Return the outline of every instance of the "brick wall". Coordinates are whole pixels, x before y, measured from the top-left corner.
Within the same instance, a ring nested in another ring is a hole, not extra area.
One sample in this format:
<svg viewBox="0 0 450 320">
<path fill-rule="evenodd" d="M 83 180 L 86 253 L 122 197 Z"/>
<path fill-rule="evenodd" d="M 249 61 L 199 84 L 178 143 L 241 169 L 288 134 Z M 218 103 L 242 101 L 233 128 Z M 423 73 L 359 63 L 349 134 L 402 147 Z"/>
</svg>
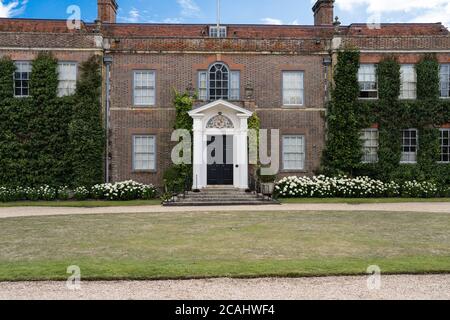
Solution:
<svg viewBox="0 0 450 320">
<path fill-rule="evenodd" d="M 114 181 L 132 178 L 147 183 L 161 185 L 163 172 L 171 164 L 170 151 L 174 145 L 170 140 L 175 117 L 172 101 L 174 88 L 179 91 L 184 91 L 192 82 L 197 88 L 197 72 L 208 68 L 210 64 L 216 61 L 226 62 L 230 68 L 241 72 L 241 97 L 243 97 L 245 85 L 252 84 L 257 112 L 262 121 L 262 128 L 279 129 L 281 134 L 304 134 L 306 139 L 307 161 L 305 171 L 296 174 L 312 174 L 318 168 L 323 147 L 325 125 L 322 112 L 315 108 L 324 108 L 324 72 L 321 55 L 249 55 L 241 54 L 231 55 L 221 54 L 217 55 L 199 54 L 132 54 L 114 53 L 111 78 L 112 92 L 111 98 L 112 116 L 112 177 Z M 132 172 L 132 134 L 153 134 L 157 136 L 157 172 Z M 156 103 L 155 107 L 139 108 L 133 107 L 133 70 L 150 69 L 156 71 Z M 305 104 L 303 108 L 290 109 L 282 108 L 282 71 L 291 71 L 300 70 L 305 72 Z M 283 174 L 295 174 L 286 172 Z"/>
</svg>

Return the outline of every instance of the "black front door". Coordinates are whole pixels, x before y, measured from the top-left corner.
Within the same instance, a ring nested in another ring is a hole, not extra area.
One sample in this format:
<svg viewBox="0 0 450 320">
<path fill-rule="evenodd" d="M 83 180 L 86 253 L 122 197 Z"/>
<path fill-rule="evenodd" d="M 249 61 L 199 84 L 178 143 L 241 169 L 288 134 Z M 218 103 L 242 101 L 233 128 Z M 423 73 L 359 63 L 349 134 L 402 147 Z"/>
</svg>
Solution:
<svg viewBox="0 0 450 320">
<path fill-rule="evenodd" d="M 233 136 L 219 135 L 221 136 L 208 136 L 208 152 L 207 179 L 208 185 L 233 185 L 234 183 L 233 175 L 234 171 L 233 158 Z"/>
</svg>

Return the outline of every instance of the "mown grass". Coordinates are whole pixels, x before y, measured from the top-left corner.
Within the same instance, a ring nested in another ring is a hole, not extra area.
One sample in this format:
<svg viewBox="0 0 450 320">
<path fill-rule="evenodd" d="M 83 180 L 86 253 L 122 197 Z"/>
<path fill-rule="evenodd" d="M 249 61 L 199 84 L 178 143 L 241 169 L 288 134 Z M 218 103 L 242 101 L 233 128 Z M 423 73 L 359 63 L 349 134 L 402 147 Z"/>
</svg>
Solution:
<svg viewBox="0 0 450 320">
<path fill-rule="evenodd" d="M 98 207 L 119 207 L 138 206 L 161 205 L 161 199 L 156 199 L 154 200 L 143 200 L 121 201 L 98 201 L 94 200 L 80 201 L 26 201 L 10 202 L 4 203 L 0 202 L 0 207 L 85 207 L 89 208 Z"/>
<path fill-rule="evenodd" d="M 450 273 L 450 215 L 442 213 L 348 212 L 205 212 L 194 213 L 107 214 L 80 216 L 63 216 L 12 218 L 0 219 L 0 281 L 37 280 L 62 280 L 67 278 L 66 270 L 69 265 L 79 265 L 83 279 L 100 280 L 125 279 L 174 279 L 214 277 L 286 277 L 365 274 L 368 265 L 379 265 L 383 273 Z"/>
</svg>

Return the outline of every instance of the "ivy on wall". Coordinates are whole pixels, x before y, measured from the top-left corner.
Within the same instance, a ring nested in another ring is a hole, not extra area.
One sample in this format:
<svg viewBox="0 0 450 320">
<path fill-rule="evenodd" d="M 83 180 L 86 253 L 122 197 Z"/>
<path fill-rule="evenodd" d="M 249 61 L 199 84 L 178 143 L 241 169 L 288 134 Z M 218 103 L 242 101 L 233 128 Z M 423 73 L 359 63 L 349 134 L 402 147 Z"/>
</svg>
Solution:
<svg viewBox="0 0 450 320">
<path fill-rule="evenodd" d="M 105 132 L 102 123 L 102 116 L 100 99 L 102 82 L 100 57 L 93 56 L 80 66 L 81 76 L 80 80 L 77 84 L 77 89 L 74 97 L 73 109 L 73 113 L 68 126 L 70 163 L 72 164 L 72 180 L 76 185 L 87 186 L 95 185 L 103 180 L 104 172 Z"/>
<path fill-rule="evenodd" d="M 401 83 L 400 76 L 400 65 L 394 56 L 387 56 L 377 65 L 377 73 L 379 93 L 379 99 L 372 101 L 359 100 L 356 92 L 358 89 L 357 75 L 359 64 L 359 53 L 355 50 L 346 50 L 339 53 L 335 76 L 335 86 L 332 97 L 327 118 L 328 130 L 328 138 L 322 161 L 323 171 L 328 174 L 366 175 L 386 181 L 393 180 L 401 181 L 410 180 L 431 180 L 443 185 L 450 185 L 450 164 L 439 164 L 440 149 L 439 138 L 439 127 L 450 122 L 450 102 L 439 98 L 439 63 L 434 55 L 424 55 L 421 61 L 416 65 L 417 79 L 417 100 L 399 100 Z M 378 162 L 373 164 L 361 164 L 361 148 L 360 133 L 362 129 L 371 127 L 374 123 L 379 125 L 379 141 Z M 401 129 L 417 128 L 419 132 L 419 147 L 417 164 L 400 164 L 401 154 Z"/>
<path fill-rule="evenodd" d="M 176 130 L 180 129 L 188 130 L 192 137 L 193 125 L 193 119 L 188 113 L 192 110 L 196 96 L 193 96 L 187 92 L 181 93 L 175 91 L 173 102 L 176 112 L 174 128 Z M 192 164 L 185 164 L 184 163 L 177 165 L 173 165 L 164 172 L 164 181 L 166 192 L 181 192 L 186 186 L 186 181 L 192 180 Z"/>
<path fill-rule="evenodd" d="M 335 68 L 335 86 L 332 92 L 332 98 L 328 106 L 328 114 L 327 118 L 328 132 L 327 141 L 323 156 L 322 169 L 325 173 L 332 176 L 342 174 L 348 174 L 352 175 L 354 169 L 359 163 L 362 156 L 360 136 L 360 129 L 357 100 L 359 93 L 359 88 L 357 76 L 360 53 L 356 50 L 347 50 L 340 53 L 338 61 Z"/>
<path fill-rule="evenodd" d="M 36 186 L 46 184 L 54 186 L 68 185 L 75 186 L 82 183 L 88 186 L 97 183 L 101 183 L 103 179 L 102 158 L 104 145 L 100 101 L 101 76 L 98 61 L 93 65 L 94 58 L 81 65 L 81 77 L 77 85 L 77 92 L 74 96 L 57 97 L 58 78 L 57 67 L 57 61 L 50 53 L 41 53 L 32 63 L 32 69 L 30 81 L 30 97 L 22 98 L 14 98 L 14 91 L 13 74 L 15 70 L 14 62 L 7 58 L 1 58 L 0 66 L 0 185 L 17 186 Z M 75 135 L 69 129 L 83 115 L 88 121 L 85 131 Z M 86 141 L 87 136 L 98 143 L 89 145 Z M 88 87 L 92 94 L 89 97 L 83 89 Z M 92 74 L 96 74 L 97 82 L 90 81 Z M 78 169 L 83 166 L 83 170 Z"/>
</svg>

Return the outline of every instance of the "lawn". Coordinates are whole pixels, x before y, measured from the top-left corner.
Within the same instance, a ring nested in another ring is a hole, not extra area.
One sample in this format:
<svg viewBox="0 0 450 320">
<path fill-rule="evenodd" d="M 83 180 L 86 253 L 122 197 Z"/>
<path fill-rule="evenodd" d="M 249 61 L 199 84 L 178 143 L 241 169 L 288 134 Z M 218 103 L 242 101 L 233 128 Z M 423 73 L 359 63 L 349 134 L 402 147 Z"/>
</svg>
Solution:
<svg viewBox="0 0 450 320">
<path fill-rule="evenodd" d="M 0 202 L 0 208 L 3 207 L 81 207 L 90 208 L 99 207 L 132 206 L 142 206 L 157 205 L 161 205 L 161 199 L 156 199 L 154 200 L 143 200 L 121 201 L 98 201 L 94 200 L 88 201 L 26 201 L 10 202 L 4 203 Z"/>
<path fill-rule="evenodd" d="M 347 212 L 205 212 L 191 213 L 105 214 L 101 215 L 12 218 L 0 219 L 0 281 L 17 280 L 67 280 L 66 268 L 70 265 L 80 265 L 82 279 L 159 279 L 215 277 L 310 276 L 364 274 L 369 265 L 379 265 L 383 273 L 450 273 L 450 215 L 442 213 Z"/>
<path fill-rule="evenodd" d="M 382 203 L 411 203 L 442 202 L 450 202 L 450 198 L 283 198 L 277 200 L 283 203 L 289 203 L 293 204 L 298 203 L 338 203 L 359 204 Z"/>
</svg>

